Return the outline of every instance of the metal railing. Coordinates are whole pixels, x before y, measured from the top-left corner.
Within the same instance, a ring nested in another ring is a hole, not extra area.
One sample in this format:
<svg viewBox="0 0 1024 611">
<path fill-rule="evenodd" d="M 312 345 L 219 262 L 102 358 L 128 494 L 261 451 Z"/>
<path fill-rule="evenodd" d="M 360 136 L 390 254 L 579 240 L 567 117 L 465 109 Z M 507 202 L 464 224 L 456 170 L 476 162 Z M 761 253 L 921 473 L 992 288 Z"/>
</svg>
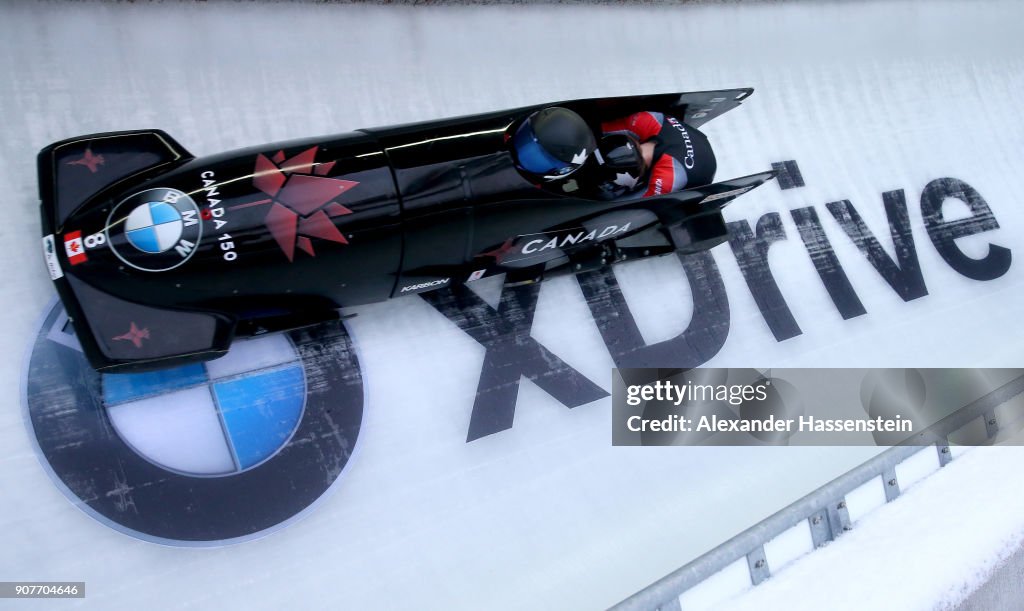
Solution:
<svg viewBox="0 0 1024 611">
<path fill-rule="evenodd" d="M 881 478 L 887 502 L 897 499 L 901 492 L 896 466 L 929 445 L 937 452 L 939 468 L 952 461 L 949 437 L 978 418 L 983 418 L 987 443 L 991 444 L 998 436 L 1001 427 L 995 409 L 1024 392 L 1024 374 L 961 408 L 895 447 L 889 449 L 816 490 L 616 605 L 612 608 L 617 611 L 681 611 L 679 599 L 680 595 L 737 561 L 746 558 L 751 584 L 755 586 L 771 576 L 771 571 L 765 552 L 765 544 L 805 520 L 810 530 L 815 550 L 853 528 L 845 500 L 847 494 L 875 478 Z M 1018 430 L 1022 417 L 1001 424 L 1004 429 Z"/>
</svg>

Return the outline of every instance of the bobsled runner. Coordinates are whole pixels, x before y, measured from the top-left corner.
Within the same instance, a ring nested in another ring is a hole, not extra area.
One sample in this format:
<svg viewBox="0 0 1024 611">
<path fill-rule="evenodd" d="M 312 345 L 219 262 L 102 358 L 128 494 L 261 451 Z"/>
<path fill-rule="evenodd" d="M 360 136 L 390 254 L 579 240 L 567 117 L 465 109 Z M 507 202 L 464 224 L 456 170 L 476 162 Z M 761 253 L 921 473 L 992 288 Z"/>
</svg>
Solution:
<svg viewBox="0 0 1024 611">
<path fill-rule="evenodd" d="M 86 135 L 45 147 L 38 157 L 44 253 L 49 271 L 90 364 L 99 371 L 145 371 L 223 356 L 234 338 L 298 328 L 338 318 L 340 309 L 504 274 L 507 284 L 536 282 L 557 274 L 580 272 L 630 259 L 710 248 L 728 239 L 721 211 L 729 201 L 774 177 L 770 171 L 650 197 L 609 199 L 582 188 L 576 179 L 540 181 L 524 171 L 509 143 L 519 126 L 538 110 L 553 106 L 569 109 L 592 125 L 641 111 L 664 113 L 695 127 L 735 107 L 752 92 L 750 89 L 575 100 L 402 126 L 360 130 L 335 136 L 292 141 L 197 158 L 159 129 Z"/>
</svg>

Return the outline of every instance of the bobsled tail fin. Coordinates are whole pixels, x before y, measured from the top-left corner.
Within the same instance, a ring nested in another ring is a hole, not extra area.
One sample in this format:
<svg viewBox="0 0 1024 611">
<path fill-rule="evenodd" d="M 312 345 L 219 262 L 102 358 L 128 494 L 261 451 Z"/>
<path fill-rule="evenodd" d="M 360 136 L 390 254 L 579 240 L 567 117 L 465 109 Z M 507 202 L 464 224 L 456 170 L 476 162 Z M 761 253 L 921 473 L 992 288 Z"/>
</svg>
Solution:
<svg viewBox="0 0 1024 611">
<path fill-rule="evenodd" d="M 208 312 L 168 310 L 128 302 L 95 289 L 73 276 L 67 275 L 65 283 L 57 283 L 82 349 L 93 368 L 106 372 L 120 372 L 143 371 L 208 360 L 221 356 L 227 352 L 234 335 L 235 321 L 223 314 Z"/>
<path fill-rule="evenodd" d="M 723 208 L 734 199 L 774 178 L 777 173 L 772 170 L 736 178 L 688 190 L 687 192 L 699 193 L 702 197 L 699 201 L 700 206 L 705 209 L 715 208 L 719 209 Z"/>
<path fill-rule="evenodd" d="M 750 96 L 755 91 L 751 88 L 681 93 L 674 105 L 682 109 L 682 119 L 684 123 L 698 128 L 709 121 L 739 106 L 743 100 Z"/>
<path fill-rule="evenodd" d="M 775 177 L 774 170 L 759 173 L 645 199 L 637 201 L 644 207 L 656 214 L 664 226 L 672 226 L 696 216 L 718 212 L 736 198 Z"/>
<path fill-rule="evenodd" d="M 153 170 L 162 170 L 192 158 L 190 154 L 167 134 L 158 129 L 94 134 L 57 142 L 43 149 L 38 156 L 40 198 L 43 210 L 44 229 L 60 228 L 68 217 L 80 206 L 102 191 L 125 180 Z"/>
<path fill-rule="evenodd" d="M 676 250 L 682 252 L 695 252 L 713 247 L 727 240 L 728 234 L 721 210 L 734 199 L 775 177 L 773 170 L 682 191 L 651 199 L 657 206 L 651 208 L 662 222 L 667 234 Z"/>
</svg>

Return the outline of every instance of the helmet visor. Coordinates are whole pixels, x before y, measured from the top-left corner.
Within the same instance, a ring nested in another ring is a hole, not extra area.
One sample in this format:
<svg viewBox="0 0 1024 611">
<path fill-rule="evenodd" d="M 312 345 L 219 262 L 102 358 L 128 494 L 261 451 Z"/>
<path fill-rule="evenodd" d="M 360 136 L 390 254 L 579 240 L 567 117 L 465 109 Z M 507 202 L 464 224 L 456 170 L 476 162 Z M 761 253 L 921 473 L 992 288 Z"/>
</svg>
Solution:
<svg viewBox="0 0 1024 611">
<path fill-rule="evenodd" d="M 538 141 L 528 120 L 518 128 L 513 138 L 513 144 L 519 166 L 530 173 L 541 175 L 557 173 L 573 164 L 558 159 L 546 151 Z"/>
</svg>

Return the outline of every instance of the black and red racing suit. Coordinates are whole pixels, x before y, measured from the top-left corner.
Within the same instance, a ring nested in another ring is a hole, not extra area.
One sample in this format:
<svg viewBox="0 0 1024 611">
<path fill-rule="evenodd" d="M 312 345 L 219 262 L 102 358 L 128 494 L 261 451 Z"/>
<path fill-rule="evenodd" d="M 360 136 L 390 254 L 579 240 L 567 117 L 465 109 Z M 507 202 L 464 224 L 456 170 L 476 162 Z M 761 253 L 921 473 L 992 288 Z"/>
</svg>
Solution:
<svg viewBox="0 0 1024 611">
<path fill-rule="evenodd" d="M 706 136 L 695 128 L 685 124 L 674 117 L 651 111 L 645 111 L 615 120 L 602 123 L 601 127 L 603 134 L 624 133 L 632 135 L 641 143 L 652 141 L 656 144 L 643 197 L 650 197 L 712 183 L 717 165 L 714 154 Z"/>
</svg>

